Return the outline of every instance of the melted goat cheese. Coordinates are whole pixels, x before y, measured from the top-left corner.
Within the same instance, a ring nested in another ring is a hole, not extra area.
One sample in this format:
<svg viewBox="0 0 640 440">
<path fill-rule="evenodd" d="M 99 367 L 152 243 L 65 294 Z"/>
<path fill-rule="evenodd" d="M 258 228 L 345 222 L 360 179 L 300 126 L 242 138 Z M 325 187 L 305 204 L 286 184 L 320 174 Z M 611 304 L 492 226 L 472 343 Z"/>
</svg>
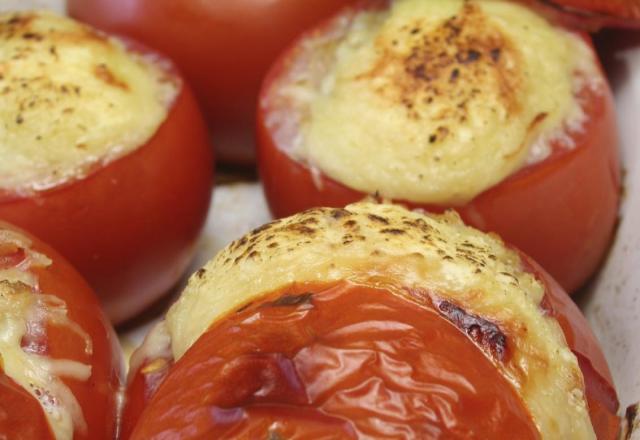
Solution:
<svg viewBox="0 0 640 440">
<path fill-rule="evenodd" d="M 95 168 L 130 153 L 147 142 L 164 121 L 180 87 L 159 60 L 129 51 L 121 41 L 106 36 L 73 20 L 42 11 L 0 14 L 0 142 L 0 188 L 11 193 L 21 194 L 49 188 L 83 176 Z"/>
<path fill-rule="evenodd" d="M 266 123 L 274 134 L 277 144 L 293 158 L 354 189 L 394 199 L 425 203 L 463 204 L 528 164 L 544 160 L 551 152 L 551 142 L 557 142 L 568 149 L 574 147 L 569 133 L 582 130 L 586 119 L 577 93 L 587 87 L 597 89 L 603 80 L 590 47 L 580 36 L 553 26 L 527 8 L 512 2 L 496 0 L 394 0 L 386 10 L 360 11 L 335 19 L 327 32 L 309 35 L 294 51 L 285 75 L 271 86 L 260 104 L 267 109 Z"/>
<path fill-rule="evenodd" d="M 10 243 L 27 252 L 25 259 L 15 268 L 0 269 L 0 367 L 5 374 L 31 394 L 40 404 L 52 430 L 56 440 L 72 440 L 75 432 L 84 433 L 87 429 L 82 409 L 74 395 L 61 379 L 68 378 L 80 381 L 87 381 L 91 375 L 91 366 L 76 361 L 64 359 L 55 359 L 30 351 L 28 347 L 23 347 L 23 341 L 28 340 L 30 335 L 43 333 L 45 324 L 49 323 L 67 327 L 85 340 L 85 353 L 92 354 L 92 342 L 90 336 L 76 323 L 68 319 L 66 303 L 57 297 L 38 292 L 38 279 L 29 269 L 36 267 L 45 267 L 51 264 L 51 260 L 44 255 L 31 250 L 29 240 L 20 234 L 9 230 L 0 230 L 0 243 Z"/>
<path fill-rule="evenodd" d="M 499 238 L 465 226 L 454 213 L 442 216 L 424 215 L 393 205 L 359 203 L 340 209 L 314 209 L 264 226 L 231 244 L 188 281 L 188 286 L 168 313 L 166 321 L 175 358 L 179 359 L 208 328 L 241 306 L 294 283 L 329 283 L 343 281 L 384 289 L 414 299 L 417 291 L 435 303 L 446 301 L 495 324 L 505 333 L 511 357 L 495 364 L 521 397 L 544 439 L 595 439 L 585 400 L 583 377 L 576 358 L 570 350 L 558 322 L 545 313 L 541 305 L 546 290 L 541 282 L 525 270 L 518 254 L 505 246 Z"/>
</svg>

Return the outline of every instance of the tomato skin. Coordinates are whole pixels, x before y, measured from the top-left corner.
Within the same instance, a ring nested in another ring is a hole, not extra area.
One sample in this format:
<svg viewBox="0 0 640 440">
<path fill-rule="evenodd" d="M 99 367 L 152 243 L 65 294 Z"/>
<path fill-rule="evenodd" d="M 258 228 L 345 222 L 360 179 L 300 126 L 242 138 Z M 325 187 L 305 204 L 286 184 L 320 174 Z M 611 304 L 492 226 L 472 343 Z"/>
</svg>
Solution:
<svg viewBox="0 0 640 440">
<path fill-rule="evenodd" d="M 640 27 L 640 1 L 636 0 L 525 0 L 526 3 L 539 8 L 544 13 L 561 22 L 565 22 L 573 27 L 594 31 L 604 27 L 636 28 Z"/>
<path fill-rule="evenodd" d="M 596 339 L 583 315 L 555 280 L 533 260 L 520 252 L 524 269 L 536 277 L 545 287 L 545 298 L 543 305 L 546 312 L 558 320 L 569 346 L 577 357 L 584 378 L 586 395 L 589 406 L 589 412 L 598 440 L 613 440 L 617 438 L 620 422 L 617 413 L 619 404 L 611 375 L 607 363 Z M 127 401 L 123 424 L 128 427 L 123 438 L 127 439 L 137 425 L 141 425 L 137 428 L 136 435 L 150 435 L 151 426 L 145 426 L 145 420 L 152 419 L 176 403 L 176 399 L 169 397 L 172 391 L 165 391 L 164 397 L 155 399 L 154 395 L 158 389 L 162 390 L 162 384 L 158 384 L 157 380 L 164 381 L 173 374 L 174 369 L 181 368 L 182 374 L 190 368 L 194 375 L 201 374 L 217 361 L 211 360 L 213 348 L 220 345 L 211 334 L 211 328 L 196 345 L 200 348 L 194 349 L 198 354 L 187 354 L 172 367 L 167 374 L 166 370 L 145 375 L 140 369 L 130 372 L 130 382 L 127 392 Z M 185 393 L 183 384 L 188 383 L 193 385 L 192 376 L 188 375 L 189 379 L 184 379 L 170 386 L 179 388 L 181 393 Z M 296 289 L 302 292 L 313 291 L 313 286 L 302 285 L 286 290 L 290 293 Z M 269 329 L 269 325 L 286 325 L 278 319 L 265 322 L 264 327 Z M 145 408 L 150 405 L 157 405 L 161 407 L 154 409 L 153 416 L 145 413 Z M 321 426 L 334 426 L 335 421 L 327 420 L 323 422 L 315 421 Z M 192 407 L 187 397 L 181 409 Z M 304 335 L 306 331 L 294 330 L 291 334 Z M 228 381 L 242 388 L 242 381 Z M 246 337 L 251 338 L 263 330 L 259 330 Z M 291 337 L 290 346 L 296 345 L 295 338 Z M 351 310 L 350 306 L 342 306 L 340 310 Z M 272 352 L 264 347 L 257 352 Z M 193 391 L 194 395 L 202 396 L 206 394 Z M 208 422 L 200 418 L 203 428 Z M 157 420 L 149 423 L 151 425 L 158 424 Z M 213 328 L 225 325 L 218 323 Z M 245 340 L 236 336 L 234 340 Z M 228 319 L 235 319 L 232 313 Z M 202 387 L 206 386 L 205 382 L 201 382 Z M 234 349 L 231 343 L 230 350 Z"/>
<path fill-rule="evenodd" d="M 0 199 L 0 218 L 24 228 L 52 244 L 83 274 L 101 298 L 108 315 L 117 324 L 133 316 L 169 290 L 178 280 L 187 266 L 208 210 L 212 188 L 213 153 L 204 124 L 196 103 L 187 85 L 183 85 L 165 120 L 148 142 L 129 154 L 97 169 L 87 177 L 29 196 Z"/>
<path fill-rule="evenodd" d="M 126 397 L 121 417 L 120 438 L 123 440 L 130 438 L 142 413 L 155 393 L 166 378 L 171 370 L 173 363 L 171 359 L 151 359 L 146 361 L 136 369 L 130 371 L 128 376 L 129 380 L 126 390 Z M 149 369 L 149 363 L 160 360 L 162 365 L 158 368 Z"/>
<path fill-rule="evenodd" d="M 170 433 L 176 438 L 266 438 L 271 426 L 278 426 L 277 433 L 286 438 L 435 438 L 440 436 L 455 438 L 539 438 L 530 416 L 513 388 L 469 338 L 427 304 L 410 301 L 387 290 L 344 283 L 319 285 L 301 283 L 274 292 L 212 326 L 176 364 L 143 413 L 131 439 L 159 438 Z"/>
<path fill-rule="evenodd" d="M 92 352 L 89 356 L 85 351 L 85 340 L 67 327 L 51 324 L 46 325 L 43 339 L 36 340 L 38 352 L 54 359 L 68 359 L 91 365 L 91 377 L 86 381 L 82 381 L 62 378 L 81 406 L 88 430 L 84 436 L 76 431 L 74 439 L 106 439 L 115 438 L 117 417 L 117 394 L 122 386 L 123 372 L 123 362 L 117 337 L 107 318 L 102 311 L 98 300 L 91 288 L 78 273 L 63 257 L 50 247 L 26 232 L 1 221 L 0 228 L 20 232 L 32 241 L 31 249 L 48 257 L 53 262 L 49 266 L 29 269 L 38 278 L 38 291 L 44 294 L 56 296 L 66 303 L 68 319 L 75 323 L 90 336 L 92 344 Z M 9 418 L 9 429 L 16 429 L 12 412 L 18 412 L 16 405 L 30 412 L 15 416 L 21 418 L 32 412 L 34 418 L 23 427 L 28 430 L 15 437 L 9 435 L 9 438 L 18 438 L 26 440 L 46 439 L 45 429 L 38 420 L 45 417 L 40 406 L 30 394 L 23 394 L 18 401 L 20 391 L 15 388 L 19 386 L 6 377 L 0 369 L 0 412 L 5 412 Z M 5 399 L 5 396 L 13 395 L 11 406 Z M 0 435 L 5 433 L 1 420 L 0 422 Z M 44 418 L 46 429 L 48 424 Z"/>
<path fill-rule="evenodd" d="M 612 94 L 608 86 L 604 85 L 596 92 L 587 86 L 578 94 L 588 120 L 583 131 L 569 134 L 576 146 L 571 150 L 553 144 L 551 156 L 539 163 L 527 166 L 462 206 L 443 206 L 399 200 L 394 202 L 434 212 L 441 212 L 448 208 L 454 208 L 467 224 L 487 232 L 494 232 L 535 259 L 571 294 L 582 286 L 598 267 L 608 248 L 617 218 L 621 183 L 617 131 Z M 277 219 L 318 206 L 341 207 L 360 200 L 367 195 L 350 188 L 318 171 L 314 176 L 309 167 L 292 159 L 280 148 L 273 133 L 266 122 L 272 109 L 263 98 L 258 107 L 257 126 L 259 169 L 269 207 Z M 281 55 L 268 75 L 263 86 L 261 97 L 266 97 L 270 89 L 286 71 L 294 48 Z M 322 32 L 321 27 L 312 32 Z"/>
<path fill-rule="evenodd" d="M 272 1 L 250 0 L 219 1 L 211 0 L 68 0 L 68 11 L 72 16 L 103 29 L 132 37 L 169 55 L 178 65 L 194 88 L 210 125 L 219 159 L 224 162 L 251 165 L 255 159 L 253 132 L 256 101 L 261 81 L 269 66 L 281 50 L 295 37 L 306 28 L 354 0 L 280 0 Z"/>
<path fill-rule="evenodd" d="M 541 266 L 528 256 L 518 251 L 525 270 L 530 273 L 545 286 L 545 295 L 543 304 L 548 314 L 555 318 L 562 329 L 569 346 L 578 359 L 579 365 L 584 377 L 586 394 L 590 415 L 598 440 L 617 439 L 620 427 L 620 420 L 617 414 L 619 407 L 619 403 L 612 376 L 606 360 L 597 340 L 583 314 L 562 288 Z"/>
<path fill-rule="evenodd" d="M 26 440 L 36 439 L 45 440 L 55 440 L 40 404 L 25 390 L 0 371 L 0 434 L 8 438 L 20 438 Z"/>
</svg>

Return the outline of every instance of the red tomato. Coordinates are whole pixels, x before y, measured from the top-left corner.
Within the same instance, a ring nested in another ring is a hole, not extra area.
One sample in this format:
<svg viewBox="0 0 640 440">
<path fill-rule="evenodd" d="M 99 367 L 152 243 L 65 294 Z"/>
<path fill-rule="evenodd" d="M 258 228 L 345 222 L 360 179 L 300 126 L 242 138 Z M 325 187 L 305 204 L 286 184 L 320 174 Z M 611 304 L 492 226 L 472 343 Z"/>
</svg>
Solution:
<svg viewBox="0 0 640 440">
<path fill-rule="evenodd" d="M 550 315 L 557 319 L 562 329 L 568 344 L 578 359 L 579 365 L 584 377 L 587 399 L 591 418 L 598 440 L 617 438 L 620 427 L 620 419 L 616 416 L 619 404 L 612 377 L 606 360 L 597 340 L 584 316 L 575 304 L 556 281 L 541 267 L 533 260 L 524 254 L 520 253 L 521 258 L 526 270 L 534 275 L 545 287 L 545 296 L 543 304 Z"/>
<path fill-rule="evenodd" d="M 549 12 L 553 16 L 562 20 L 568 20 L 572 25 L 587 29 L 595 30 L 605 26 L 636 28 L 640 27 L 640 1 L 636 0 L 527 0 L 527 3 L 538 3 L 542 10 Z"/>
<path fill-rule="evenodd" d="M 552 145 L 553 153 L 540 163 L 527 166 L 462 206 L 454 207 L 468 224 L 484 231 L 495 232 L 534 258 L 570 293 L 580 287 L 593 273 L 600 263 L 608 247 L 616 221 L 620 189 L 620 168 L 618 156 L 618 142 L 612 94 L 608 88 L 597 92 L 586 86 L 578 95 L 588 120 L 582 132 L 569 134 L 577 147 L 569 151 L 558 144 Z M 272 115 L 273 110 L 264 98 L 258 108 L 257 128 L 259 168 L 268 202 L 274 216 L 283 217 L 316 206 L 343 206 L 361 199 L 367 194 L 349 188 L 319 172 L 312 174 L 307 166 L 293 159 L 277 144 L 275 134 L 266 122 Z M 265 80 L 261 96 L 265 95 L 286 74 L 296 47 L 295 45 L 278 60 Z M 438 212 L 452 207 L 396 200 L 409 206 Z M 327 27 L 320 27 L 308 33 L 316 35 Z M 304 43 L 304 35 L 297 44 Z"/>
<path fill-rule="evenodd" d="M 255 438 L 267 435 L 274 428 L 274 434 L 312 438 L 333 433 L 341 438 L 356 438 L 356 433 L 379 437 L 392 431 L 406 433 L 419 438 L 445 433 L 451 435 L 472 432 L 480 438 L 537 438 L 529 416 L 510 387 L 481 352 L 466 338 L 460 338 L 460 331 L 431 309 L 416 305 L 384 290 L 340 283 L 332 286 L 296 285 L 267 296 L 212 326 L 168 372 L 161 372 L 161 386 L 140 370 L 133 373 L 128 391 L 129 412 L 125 411 L 125 439 L 133 431 L 132 438 L 158 438 L 168 431 L 180 438 Z M 584 318 L 562 290 L 543 270 L 526 258 L 525 265 L 547 286 L 546 299 L 548 311 L 558 318 L 583 372 L 592 423 L 600 440 L 615 440 L 619 426 L 617 398 L 606 362 Z M 446 390 L 446 396 L 455 396 L 451 402 L 429 400 L 428 409 L 411 404 L 421 399 L 422 380 Z M 313 292 L 313 308 L 303 301 L 287 301 L 288 307 L 277 307 L 285 291 L 288 298 Z M 420 411 L 439 414 L 440 403 L 448 407 L 447 418 L 429 417 Z M 499 408 L 503 417 L 494 420 L 483 412 Z M 424 424 L 410 423 L 415 417 L 430 423 L 429 431 L 422 431 Z M 476 391 L 471 393 L 455 377 L 463 378 Z M 398 404 L 387 407 L 378 403 L 391 400 Z M 410 381 L 405 380 L 407 368 L 412 372 Z M 423 362 L 436 369 L 422 370 Z M 370 423 L 371 419 L 384 421 L 383 425 Z"/>
<path fill-rule="evenodd" d="M 33 439 L 48 440 L 55 440 L 44 414 L 42 408 L 37 400 L 25 390 L 0 371 L 0 409 L 2 416 L 0 419 L 0 433 L 7 438 L 19 438 L 27 440 Z"/>
<path fill-rule="evenodd" d="M 92 350 L 86 352 L 86 340 L 66 324 L 46 321 L 44 325 L 31 327 L 23 339 L 23 350 L 45 356 L 50 359 L 76 361 L 91 367 L 91 375 L 87 381 L 61 377 L 63 382 L 70 390 L 81 407 L 88 430 L 84 433 L 76 431 L 74 439 L 85 439 L 114 438 L 116 430 L 116 417 L 118 408 L 117 395 L 121 386 L 122 361 L 117 339 L 92 290 L 79 274 L 54 250 L 25 232 L 0 221 L 0 231 L 12 231 L 31 241 L 30 250 L 44 255 L 52 261 L 49 266 L 25 268 L 26 249 L 18 249 L 14 265 L 4 264 L 0 269 L 17 268 L 37 277 L 37 288 L 34 295 L 51 295 L 64 302 L 68 319 L 89 336 Z M 0 437 L 36 440 L 54 438 L 39 402 L 0 369 Z M 0 242 L 0 256 L 8 256 L 7 249 Z"/>
<path fill-rule="evenodd" d="M 87 176 L 28 196 L 12 194 L 10 189 L 0 189 L 0 218 L 25 228 L 55 246 L 86 278 L 101 298 L 108 315 L 117 324 L 133 316 L 169 290 L 178 280 L 189 263 L 195 244 L 208 210 L 212 188 L 213 156 L 205 126 L 189 87 L 182 82 L 181 89 L 170 109 L 166 119 L 148 142 L 120 159 L 99 167 Z"/>
<path fill-rule="evenodd" d="M 274 293 L 213 326 L 176 364 L 143 413 L 131 439 L 159 438 L 169 433 L 177 438 L 319 438 L 326 435 L 335 438 L 381 438 L 400 433 L 412 438 L 433 438 L 441 436 L 467 437 L 472 433 L 478 438 L 538 438 L 531 418 L 514 389 L 480 350 L 454 326 L 432 309 L 420 306 L 385 290 L 340 283 L 334 286 L 300 285 Z M 282 301 L 283 296 L 308 298 L 313 291 L 313 302 Z"/>
<path fill-rule="evenodd" d="M 232 1 L 196 0 L 68 0 L 68 9 L 71 15 L 103 29 L 130 36 L 162 51 L 174 59 L 194 88 L 211 127 L 219 160 L 248 165 L 253 163 L 255 156 L 253 136 L 256 100 L 262 78 L 277 55 L 290 41 L 306 28 L 353 0 L 236 0 Z"/>
</svg>

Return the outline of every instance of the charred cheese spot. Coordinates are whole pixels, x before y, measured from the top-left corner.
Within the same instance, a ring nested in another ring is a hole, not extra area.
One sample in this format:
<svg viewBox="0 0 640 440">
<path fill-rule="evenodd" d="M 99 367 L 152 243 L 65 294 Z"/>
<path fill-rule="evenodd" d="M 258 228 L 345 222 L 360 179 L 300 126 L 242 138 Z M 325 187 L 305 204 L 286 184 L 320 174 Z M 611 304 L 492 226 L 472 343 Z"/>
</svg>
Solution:
<svg viewBox="0 0 640 440">
<path fill-rule="evenodd" d="M 525 7 L 501 0 L 394 0 L 387 9 L 353 12 L 334 20 L 326 33 L 309 35 L 292 53 L 284 75 L 276 80 L 265 93 L 261 105 L 268 109 L 266 124 L 274 134 L 277 145 L 295 159 L 350 187 L 370 194 L 377 192 L 384 197 L 423 203 L 463 204 L 527 164 L 543 160 L 551 153 L 550 143 L 555 142 L 566 148 L 575 147 L 567 133 L 581 131 L 586 118 L 576 94 L 586 87 L 598 88 L 603 81 L 590 47 L 578 36 L 553 26 Z"/>
<path fill-rule="evenodd" d="M 429 304 L 476 344 L 515 388 L 527 406 L 543 438 L 595 438 L 584 398 L 584 384 L 577 360 L 568 347 L 559 324 L 541 309 L 545 288 L 536 278 L 525 270 L 518 254 L 506 247 L 497 237 L 485 234 L 465 226 L 454 213 L 438 216 L 412 212 L 398 206 L 364 202 L 341 209 L 314 209 L 267 225 L 234 242 L 205 267 L 206 271 L 192 277 L 181 297 L 168 313 L 166 323 L 171 339 L 171 348 L 176 361 L 214 323 L 268 294 L 296 283 L 330 283 L 343 281 L 386 290 L 422 304 Z M 284 296 L 271 306 L 303 305 L 313 307 L 313 295 L 307 294 L 300 296 Z M 249 249 L 260 252 L 260 259 L 247 259 Z M 314 231 L 311 235 L 306 229 L 312 224 Z M 274 248 L 269 246 L 274 242 L 280 244 Z"/>
<path fill-rule="evenodd" d="M 109 162 L 138 148 L 151 138 L 165 119 L 179 88 L 167 67 L 155 59 L 128 51 L 124 44 L 67 18 L 59 17 L 48 12 L 0 13 L 0 131 L 0 189 L 19 194 L 45 189 L 85 175 L 95 167 Z"/>
</svg>

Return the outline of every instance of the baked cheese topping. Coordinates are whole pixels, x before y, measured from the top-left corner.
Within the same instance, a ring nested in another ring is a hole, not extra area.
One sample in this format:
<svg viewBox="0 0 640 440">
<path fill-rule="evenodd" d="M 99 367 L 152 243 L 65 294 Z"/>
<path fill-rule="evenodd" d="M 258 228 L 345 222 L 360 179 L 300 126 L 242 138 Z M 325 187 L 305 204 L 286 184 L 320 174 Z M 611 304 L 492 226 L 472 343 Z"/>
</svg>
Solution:
<svg viewBox="0 0 640 440">
<path fill-rule="evenodd" d="M 388 9 L 363 11 L 344 14 L 333 22 L 328 32 L 309 36 L 296 50 L 285 68 L 287 74 L 275 82 L 266 93 L 260 105 L 268 109 L 266 123 L 275 136 L 276 144 L 295 159 L 354 189 L 390 198 L 427 203 L 462 204 L 509 176 L 526 164 L 543 160 L 550 154 L 552 141 L 566 148 L 574 147 L 569 133 L 582 130 L 587 117 L 576 94 L 586 87 L 598 88 L 604 83 L 591 49 L 579 36 L 553 26 L 525 7 L 509 1 L 491 0 L 394 0 Z"/>
<path fill-rule="evenodd" d="M 413 295 L 418 292 L 437 304 L 446 301 L 497 325 L 506 336 L 510 359 L 498 361 L 489 356 L 522 398 L 543 438 L 553 439 L 566 438 L 594 439 L 595 435 L 589 417 L 585 400 L 583 379 L 577 360 L 568 347 L 561 328 L 555 319 L 545 315 L 541 307 L 544 286 L 530 274 L 524 271 L 518 254 L 506 248 L 498 238 L 465 226 L 455 214 L 440 216 L 425 215 L 393 205 L 359 203 L 340 209 L 316 209 L 274 222 L 256 230 L 231 244 L 191 278 L 179 301 L 170 309 L 166 321 L 176 360 L 214 323 L 249 302 L 294 283 L 347 281 L 368 286 L 387 289 L 400 295 Z"/>
<path fill-rule="evenodd" d="M 165 119 L 180 87 L 161 61 L 128 51 L 123 43 L 69 19 L 45 12 L 0 13 L 0 158 L 0 189 L 20 194 L 45 189 L 85 175 L 96 167 L 120 157 L 145 144 L 154 134 Z"/>
<path fill-rule="evenodd" d="M 42 407 L 56 440 L 72 440 L 75 432 L 82 433 L 88 430 L 82 409 L 74 395 L 61 379 L 66 378 L 82 381 L 88 380 L 91 375 L 91 366 L 76 361 L 64 359 L 54 359 L 37 353 L 29 348 L 29 340 L 32 335 L 43 334 L 47 323 L 67 327 L 85 340 L 85 353 L 92 354 L 92 342 L 90 336 L 74 322 L 68 318 L 66 304 L 58 297 L 38 292 L 38 280 L 29 269 L 48 266 L 51 262 L 46 256 L 31 250 L 29 240 L 20 234 L 10 231 L 0 229 L 0 243 L 14 245 L 26 252 L 26 258 L 15 268 L 0 269 L 0 369 L 9 377 L 34 397 Z"/>
</svg>

